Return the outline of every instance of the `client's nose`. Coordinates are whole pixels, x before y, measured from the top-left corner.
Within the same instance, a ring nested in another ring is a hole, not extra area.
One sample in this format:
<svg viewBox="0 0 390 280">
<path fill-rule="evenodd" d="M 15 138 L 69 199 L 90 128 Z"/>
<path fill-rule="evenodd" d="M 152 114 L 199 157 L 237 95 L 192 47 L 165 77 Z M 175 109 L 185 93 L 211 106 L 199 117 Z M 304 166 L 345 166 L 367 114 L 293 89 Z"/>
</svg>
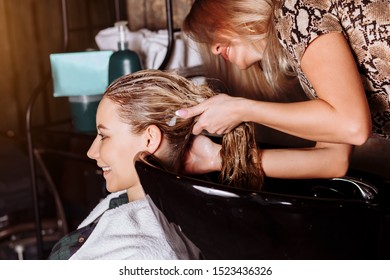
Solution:
<svg viewBox="0 0 390 280">
<path fill-rule="evenodd" d="M 99 156 L 99 148 L 98 150 L 99 141 L 98 137 L 99 137 L 98 135 L 94 140 L 89 149 L 87 152 L 87 156 L 91 159 L 92 159 L 96 160 Z"/>
</svg>

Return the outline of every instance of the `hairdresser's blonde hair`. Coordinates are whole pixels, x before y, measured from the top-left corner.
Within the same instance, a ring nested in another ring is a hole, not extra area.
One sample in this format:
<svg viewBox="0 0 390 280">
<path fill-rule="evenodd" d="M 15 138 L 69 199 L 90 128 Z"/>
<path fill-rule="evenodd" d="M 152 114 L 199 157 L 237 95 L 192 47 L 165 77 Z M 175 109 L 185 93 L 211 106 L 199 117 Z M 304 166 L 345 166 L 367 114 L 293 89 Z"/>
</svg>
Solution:
<svg viewBox="0 0 390 280">
<path fill-rule="evenodd" d="M 291 85 L 290 80 L 292 76 L 295 76 L 292 71 L 285 52 L 279 43 L 274 25 L 274 15 L 275 5 L 279 5 L 279 1 L 273 0 L 195 0 L 189 13 L 184 20 L 182 29 L 187 36 L 201 45 L 200 49 L 209 69 L 212 73 L 209 74 L 221 73 L 221 66 L 226 77 L 222 77 L 226 82 L 233 81 L 231 82 L 241 81 L 241 87 L 246 86 L 250 89 L 256 87 L 264 94 L 275 94 L 284 90 Z M 260 63 L 241 73 L 221 60 L 217 61 L 210 56 L 210 51 L 209 47 L 212 43 L 217 30 L 227 35 L 240 36 L 244 39 L 254 43 L 265 38 L 267 39 L 267 45 Z M 230 88 L 235 87 L 231 83 Z M 243 78 L 245 83 L 242 82 Z"/>
<path fill-rule="evenodd" d="M 134 133 L 142 133 L 149 125 L 156 125 L 161 131 L 168 142 L 169 150 L 165 153 L 168 157 L 159 159 L 168 170 L 175 171 L 181 171 L 184 155 L 190 146 L 192 129 L 198 117 L 186 119 L 176 117 L 175 112 L 181 108 L 193 106 L 216 94 L 206 85 L 197 85 L 176 73 L 156 70 L 143 70 L 132 74 L 123 76 L 112 83 L 105 92 L 103 98 L 108 98 L 119 106 L 119 114 L 122 120 L 130 125 Z M 258 154 L 254 137 L 253 124 L 249 123 L 243 123 L 229 133 L 223 136 L 221 153 L 222 163 L 221 181 L 233 186 L 254 189 L 260 189 L 263 182 L 263 173 L 261 167 L 261 159 Z"/>
</svg>

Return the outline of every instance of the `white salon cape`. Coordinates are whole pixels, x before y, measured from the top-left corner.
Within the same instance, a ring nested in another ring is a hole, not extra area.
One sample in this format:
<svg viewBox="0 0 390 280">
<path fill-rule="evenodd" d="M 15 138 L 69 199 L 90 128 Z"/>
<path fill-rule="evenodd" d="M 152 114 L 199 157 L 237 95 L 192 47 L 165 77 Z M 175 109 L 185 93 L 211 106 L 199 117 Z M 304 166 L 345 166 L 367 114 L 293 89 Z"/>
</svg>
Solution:
<svg viewBox="0 0 390 280">
<path fill-rule="evenodd" d="M 110 260 L 165 260 L 188 259 L 199 259 L 201 255 L 199 249 L 189 240 L 185 237 L 177 226 L 168 222 L 165 217 L 153 203 L 148 196 L 142 199 L 126 203 L 109 210 L 109 204 L 111 199 L 125 192 L 117 192 L 109 195 L 97 205 L 87 218 L 80 224 L 78 228 L 84 227 L 99 218 L 99 221 L 89 237 L 77 252 L 71 256 L 70 260 L 78 260 L 82 259 L 93 260 L 103 259 Z"/>
</svg>

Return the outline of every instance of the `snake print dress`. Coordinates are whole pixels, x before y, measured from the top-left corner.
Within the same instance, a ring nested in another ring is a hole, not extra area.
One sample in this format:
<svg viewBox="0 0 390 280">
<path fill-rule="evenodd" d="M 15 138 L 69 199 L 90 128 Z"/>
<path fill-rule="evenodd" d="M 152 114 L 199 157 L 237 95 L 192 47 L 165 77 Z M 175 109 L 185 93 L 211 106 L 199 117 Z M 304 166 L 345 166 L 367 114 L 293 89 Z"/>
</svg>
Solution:
<svg viewBox="0 0 390 280">
<path fill-rule="evenodd" d="M 308 45 L 319 36 L 332 32 L 341 32 L 349 43 L 355 58 L 366 93 L 372 116 L 373 133 L 381 136 L 390 139 L 390 103 L 389 99 L 390 93 L 390 0 L 281 0 L 280 6 L 275 11 L 275 22 L 280 42 L 286 50 L 303 88 L 309 98 L 316 98 L 316 93 L 300 68 L 301 59 Z"/>
</svg>

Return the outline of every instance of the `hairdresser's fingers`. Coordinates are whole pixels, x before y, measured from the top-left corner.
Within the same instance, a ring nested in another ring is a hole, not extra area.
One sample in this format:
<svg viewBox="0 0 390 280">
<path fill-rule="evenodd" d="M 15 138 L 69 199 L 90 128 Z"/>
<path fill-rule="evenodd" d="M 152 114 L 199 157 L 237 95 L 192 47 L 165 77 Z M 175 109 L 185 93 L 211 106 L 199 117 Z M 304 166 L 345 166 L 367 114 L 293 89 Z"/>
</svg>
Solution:
<svg viewBox="0 0 390 280">
<path fill-rule="evenodd" d="M 186 118 L 192 117 L 200 115 L 193 129 L 193 135 L 200 135 L 204 130 L 211 134 L 217 134 L 221 135 L 229 132 L 242 121 L 239 110 L 237 110 L 237 98 L 224 94 L 219 94 L 212 97 L 195 106 L 188 108 L 183 108 L 177 111 L 176 114 L 181 117 Z"/>
<path fill-rule="evenodd" d="M 201 122 L 200 123 L 198 119 L 198 122 L 195 123 L 192 131 L 192 134 L 197 135 L 201 134 L 205 129 L 208 133 L 207 128 L 206 130 L 207 126 L 205 123 Z M 211 133 L 211 134 L 214 132 L 208 132 Z"/>
<path fill-rule="evenodd" d="M 189 118 L 194 117 L 200 115 L 200 116 L 199 120 L 195 123 L 192 133 L 195 135 L 197 135 L 201 134 L 203 130 L 207 128 L 208 126 L 207 118 L 201 115 L 203 114 L 209 109 L 210 101 L 212 100 L 208 99 L 210 100 L 206 100 L 199 104 L 192 107 L 187 108 L 183 108 L 177 111 L 176 110 L 176 115 L 183 118 Z"/>
<path fill-rule="evenodd" d="M 214 108 L 215 106 L 219 106 L 221 102 L 222 101 L 227 98 L 230 98 L 225 94 L 218 94 L 194 106 L 187 108 L 182 108 L 176 111 L 175 114 L 180 117 L 185 118 L 189 118 L 197 116 L 203 114 L 203 113 L 211 108 Z"/>
<path fill-rule="evenodd" d="M 189 118 L 197 116 L 203 113 L 205 110 L 206 109 L 202 103 L 199 104 L 192 107 L 187 108 L 183 108 L 177 111 L 176 110 L 176 115 L 183 118 Z"/>
<path fill-rule="evenodd" d="M 194 125 L 193 129 L 192 134 L 197 135 L 201 134 L 205 135 L 214 136 L 221 136 L 231 131 L 237 126 L 236 124 L 232 125 L 224 126 L 220 128 L 221 127 L 218 126 L 222 124 L 217 122 L 219 121 L 213 122 L 215 121 L 205 122 L 201 119 L 202 117 L 198 120 L 198 122 Z M 206 118 L 207 117 L 203 118 L 206 119 Z"/>
<path fill-rule="evenodd" d="M 207 100 L 202 105 L 206 108 L 199 118 L 193 129 L 193 134 L 197 135 L 203 132 L 204 130 L 211 134 L 223 135 L 229 132 L 242 122 L 242 118 L 237 101 L 241 100 L 234 97 L 232 97 L 225 94 L 220 94 Z"/>
</svg>

